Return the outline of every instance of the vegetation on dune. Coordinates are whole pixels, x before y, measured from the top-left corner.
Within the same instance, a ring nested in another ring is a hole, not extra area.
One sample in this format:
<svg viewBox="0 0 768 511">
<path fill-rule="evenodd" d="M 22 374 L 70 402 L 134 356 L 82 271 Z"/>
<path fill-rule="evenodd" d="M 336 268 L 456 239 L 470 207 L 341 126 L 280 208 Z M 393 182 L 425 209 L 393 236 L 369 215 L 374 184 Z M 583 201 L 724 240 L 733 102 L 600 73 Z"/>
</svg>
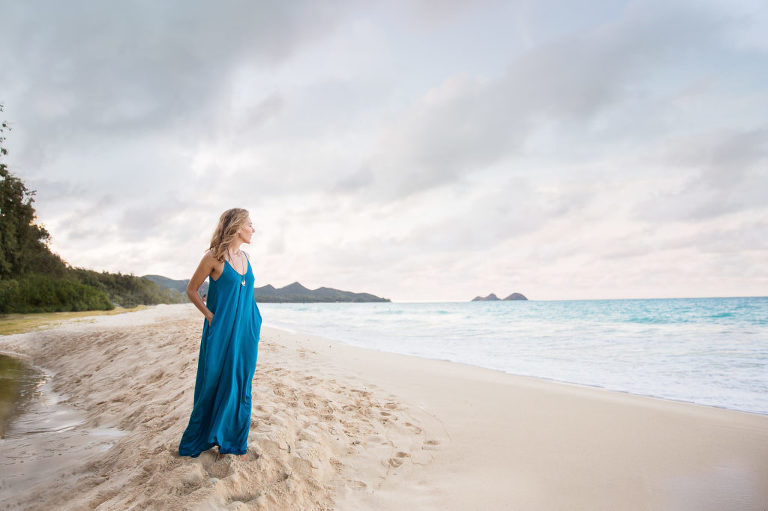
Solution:
<svg viewBox="0 0 768 511">
<path fill-rule="evenodd" d="M 31 190 L 0 161 L 0 313 L 18 313 L 97 310 L 112 310 L 116 306 L 131 307 L 161 303 L 184 303 L 188 298 L 182 293 L 161 287 L 148 279 L 119 273 L 98 272 L 78 267 L 73 267 L 49 249 L 50 234 L 44 227 L 36 223 L 36 214 L 33 206 L 35 191 Z M 6 155 L 7 151 L 3 146 L 6 132 L 10 129 L 7 122 L 3 121 L 0 125 L 0 158 Z"/>
</svg>

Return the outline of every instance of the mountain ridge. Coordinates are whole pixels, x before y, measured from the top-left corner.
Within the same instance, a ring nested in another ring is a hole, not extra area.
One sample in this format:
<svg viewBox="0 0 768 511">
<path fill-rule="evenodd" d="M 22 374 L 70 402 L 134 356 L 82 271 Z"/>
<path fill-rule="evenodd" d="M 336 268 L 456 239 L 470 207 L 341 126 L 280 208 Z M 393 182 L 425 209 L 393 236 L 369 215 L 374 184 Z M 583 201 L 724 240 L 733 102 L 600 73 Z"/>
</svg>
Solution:
<svg viewBox="0 0 768 511">
<path fill-rule="evenodd" d="M 270 303 L 302 303 L 325 302 L 390 302 L 390 299 L 379 297 L 369 293 L 351 292 L 328 287 L 322 287 L 312 290 L 304 286 L 297 280 L 281 288 L 276 288 L 270 284 L 254 288 L 254 297 L 257 302 Z M 178 280 L 159 275 L 146 275 L 142 276 L 164 287 L 177 290 L 185 294 L 189 279 Z M 197 291 L 203 296 L 207 295 L 208 287 L 208 278 Z"/>
</svg>

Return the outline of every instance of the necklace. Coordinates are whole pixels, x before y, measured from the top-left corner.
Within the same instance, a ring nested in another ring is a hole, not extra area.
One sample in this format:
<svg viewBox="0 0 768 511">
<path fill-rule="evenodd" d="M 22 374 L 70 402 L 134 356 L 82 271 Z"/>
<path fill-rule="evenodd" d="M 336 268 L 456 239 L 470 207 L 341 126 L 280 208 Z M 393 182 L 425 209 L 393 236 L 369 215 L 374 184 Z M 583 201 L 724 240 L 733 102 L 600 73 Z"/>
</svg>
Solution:
<svg viewBox="0 0 768 511">
<path fill-rule="evenodd" d="M 241 286 L 245 286 L 245 282 L 246 282 L 244 273 L 242 274 L 241 274 L 234 269 L 234 265 L 233 267 L 233 270 L 241 276 Z M 232 254 L 228 252 L 229 258 L 231 262 L 232 259 Z M 240 255 L 243 253 L 242 252 L 238 250 L 238 253 L 236 254 Z M 246 271 L 247 269 L 247 264 L 246 266 Z"/>
</svg>

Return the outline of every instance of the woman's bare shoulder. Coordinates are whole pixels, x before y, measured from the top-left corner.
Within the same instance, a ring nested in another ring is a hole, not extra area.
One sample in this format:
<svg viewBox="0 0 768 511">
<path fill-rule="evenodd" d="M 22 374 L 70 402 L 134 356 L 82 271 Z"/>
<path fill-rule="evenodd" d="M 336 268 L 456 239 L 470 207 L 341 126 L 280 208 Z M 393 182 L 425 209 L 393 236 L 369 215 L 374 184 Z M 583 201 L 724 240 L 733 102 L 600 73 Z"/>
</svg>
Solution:
<svg viewBox="0 0 768 511">
<path fill-rule="evenodd" d="M 217 264 L 221 262 L 217 260 L 212 249 L 208 249 L 203 255 L 201 261 L 210 265 Z"/>
</svg>

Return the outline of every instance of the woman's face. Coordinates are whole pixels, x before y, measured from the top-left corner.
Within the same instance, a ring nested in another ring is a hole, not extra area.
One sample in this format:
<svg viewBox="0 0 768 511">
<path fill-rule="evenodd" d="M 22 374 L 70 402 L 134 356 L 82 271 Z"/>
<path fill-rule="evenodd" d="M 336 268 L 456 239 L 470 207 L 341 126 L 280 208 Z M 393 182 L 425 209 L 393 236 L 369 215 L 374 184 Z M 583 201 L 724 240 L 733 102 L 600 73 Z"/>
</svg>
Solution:
<svg viewBox="0 0 768 511">
<path fill-rule="evenodd" d="M 251 241 L 252 235 L 256 231 L 249 216 L 243 224 L 240 229 L 239 233 L 240 237 L 244 243 L 249 244 Z"/>
</svg>

